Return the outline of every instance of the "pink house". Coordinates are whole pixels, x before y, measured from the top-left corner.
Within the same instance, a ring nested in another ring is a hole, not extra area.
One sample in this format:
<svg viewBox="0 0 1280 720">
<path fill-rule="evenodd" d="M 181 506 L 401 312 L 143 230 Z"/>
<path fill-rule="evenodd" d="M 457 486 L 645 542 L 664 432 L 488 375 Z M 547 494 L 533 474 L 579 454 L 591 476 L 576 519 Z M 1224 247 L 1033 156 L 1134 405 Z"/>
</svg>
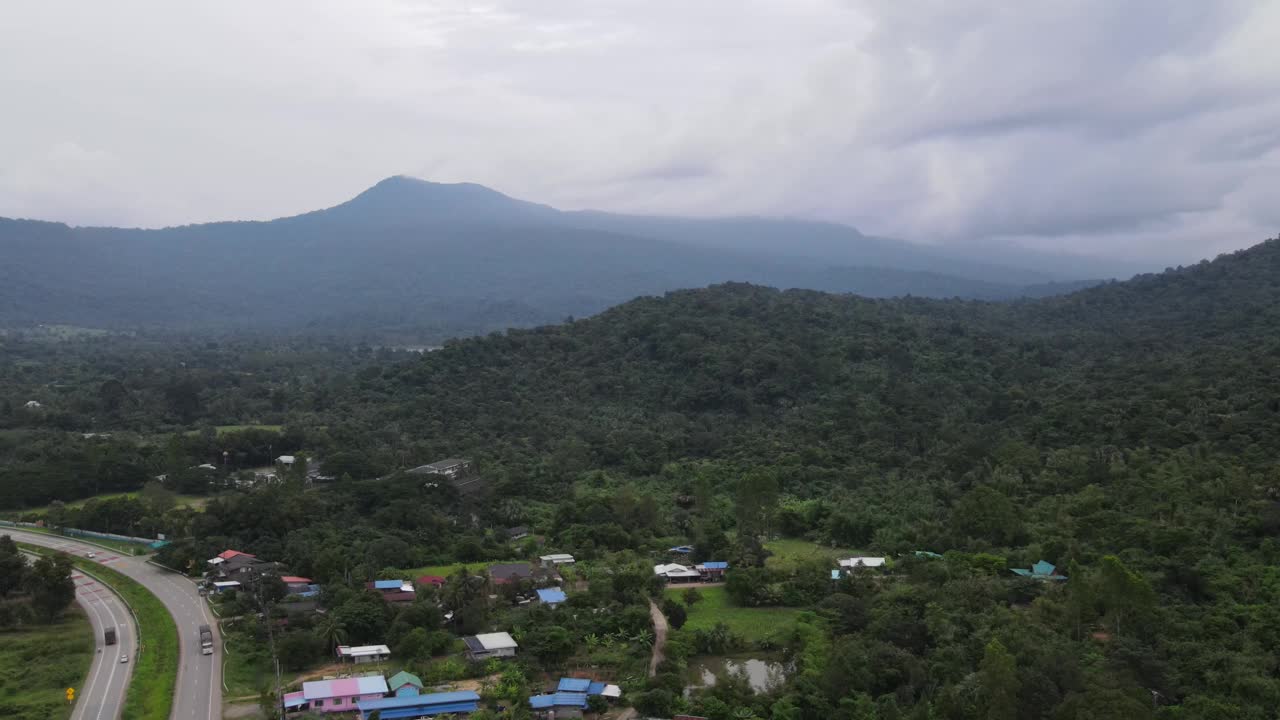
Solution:
<svg viewBox="0 0 1280 720">
<path fill-rule="evenodd" d="M 370 676 L 307 682 L 303 683 L 302 699 L 312 710 L 322 712 L 357 712 L 356 702 L 383 698 L 389 690 L 385 678 L 379 674 Z"/>
</svg>

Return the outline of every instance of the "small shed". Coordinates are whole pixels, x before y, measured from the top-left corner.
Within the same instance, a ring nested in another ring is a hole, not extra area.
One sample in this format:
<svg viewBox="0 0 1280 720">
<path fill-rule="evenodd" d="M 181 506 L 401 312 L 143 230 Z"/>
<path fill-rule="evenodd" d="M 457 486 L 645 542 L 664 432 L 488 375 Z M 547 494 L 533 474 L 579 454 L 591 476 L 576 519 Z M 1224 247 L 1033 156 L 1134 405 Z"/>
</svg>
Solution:
<svg viewBox="0 0 1280 720">
<path fill-rule="evenodd" d="M 402 670 L 391 677 L 388 682 L 389 689 L 395 696 L 399 697 L 416 696 L 420 695 L 424 686 L 420 678 L 413 674 Z"/>
<path fill-rule="evenodd" d="M 492 657 L 511 657 L 515 655 L 519 646 L 509 633 L 503 632 L 480 634 L 463 638 L 466 648 L 467 657 L 473 660 L 484 659 Z"/>
<path fill-rule="evenodd" d="M 556 588 L 546 588 L 537 590 L 538 600 L 542 603 L 552 608 L 554 608 L 563 603 L 568 599 L 562 588 Z"/>
</svg>

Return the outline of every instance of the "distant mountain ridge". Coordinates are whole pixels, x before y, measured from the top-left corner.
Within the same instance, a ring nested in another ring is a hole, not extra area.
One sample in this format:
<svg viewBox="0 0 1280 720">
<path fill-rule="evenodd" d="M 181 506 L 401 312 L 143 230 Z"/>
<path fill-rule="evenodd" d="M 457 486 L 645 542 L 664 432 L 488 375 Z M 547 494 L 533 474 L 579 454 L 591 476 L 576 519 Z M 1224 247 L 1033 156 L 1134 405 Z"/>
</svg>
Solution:
<svg viewBox="0 0 1280 720">
<path fill-rule="evenodd" d="M 732 281 L 883 297 L 909 295 L 997 300 L 1059 293 L 1092 284 L 1087 278 L 1053 272 L 1051 267 L 1012 267 L 991 260 L 959 258 L 948 252 L 865 235 L 850 227 L 805 221 L 752 218 L 705 219 L 619 215 L 589 211 L 567 212 L 510 197 L 481 185 L 435 183 L 399 176 L 385 179 L 342 205 L 270 221 L 219 222 L 154 230 L 68 226 L 60 223 L 0 219 L 0 326 L 42 322 L 104 327 L 212 331 L 318 332 L 434 340 L 589 315 L 638 296 Z"/>
</svg>

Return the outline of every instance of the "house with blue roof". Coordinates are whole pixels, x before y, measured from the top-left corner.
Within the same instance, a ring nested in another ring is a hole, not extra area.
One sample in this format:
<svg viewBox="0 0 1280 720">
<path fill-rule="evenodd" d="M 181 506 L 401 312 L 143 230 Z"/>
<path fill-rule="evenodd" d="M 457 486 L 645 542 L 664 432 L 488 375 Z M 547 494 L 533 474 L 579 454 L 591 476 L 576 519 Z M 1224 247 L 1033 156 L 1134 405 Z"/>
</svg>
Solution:
<svg viewBox="0 0 1280 720">
<path fill-rule="evenodd" d="M 404 696 L 360 701 L 356 704 L 361 720 L 368 720 L 376 710 L 382 720 L 397 720 L 450 714 L 475 712 L 479 708 L 480 696 L 471 690 L 451 692 Z"/>
<path fill-rule="evenodd" d="M 554 608 L 563 603 L 568 599 L 562 588 L 546 588 L 537 590 L 538 601 L 550 607 Z"/>
<path fill-rule="evenodd" d="M 729 566 L 729 563 L 724 561 L 706 561 L 695 568 L 702 576 L 704 580 L 711 581 L 723 580 Z"/>
<path fill-rule="evenodd" d="M 1011 571 L 1020 576 L 1042 581 L 1062 582 L 1067 580 L 1067 577 L 1060 572 L 1054 565 L 1044 560 L 1040 560 L 1029 569 L 1021 568 L 1012 568 Z"/>
<path fill-rule="evenodd" d="M 554 692 L 533 696 L 528 699 L 533 710 L 551 711 L 557 720 L 564 718 L 579 718 L 587 707 L 589 697 L 598 695 L 610 699 L 618 699 L 621 695 L 621 687 L 585 678 L 565 678 L 560 679 Z"/>
</svg>

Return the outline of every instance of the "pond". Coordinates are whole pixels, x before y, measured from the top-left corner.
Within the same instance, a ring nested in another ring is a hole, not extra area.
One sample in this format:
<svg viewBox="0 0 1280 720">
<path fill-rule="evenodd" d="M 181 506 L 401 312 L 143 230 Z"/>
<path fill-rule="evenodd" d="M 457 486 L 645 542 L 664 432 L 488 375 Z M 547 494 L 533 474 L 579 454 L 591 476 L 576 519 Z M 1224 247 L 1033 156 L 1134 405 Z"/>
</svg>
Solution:
<svg viewBox="0 0 1280 720">
<path fill-rule="evenodd" d="M 689 662 L 687 692 L 714 686 L 718 680 L 736 674 L 745 676 L 752 689 L 757 693 L 770 691 L 779 688 L 784 683 L 789 667 L 778 654 L 756 653 L 752 656 L 705 656 L 692 658 Z"/>
</svg>

